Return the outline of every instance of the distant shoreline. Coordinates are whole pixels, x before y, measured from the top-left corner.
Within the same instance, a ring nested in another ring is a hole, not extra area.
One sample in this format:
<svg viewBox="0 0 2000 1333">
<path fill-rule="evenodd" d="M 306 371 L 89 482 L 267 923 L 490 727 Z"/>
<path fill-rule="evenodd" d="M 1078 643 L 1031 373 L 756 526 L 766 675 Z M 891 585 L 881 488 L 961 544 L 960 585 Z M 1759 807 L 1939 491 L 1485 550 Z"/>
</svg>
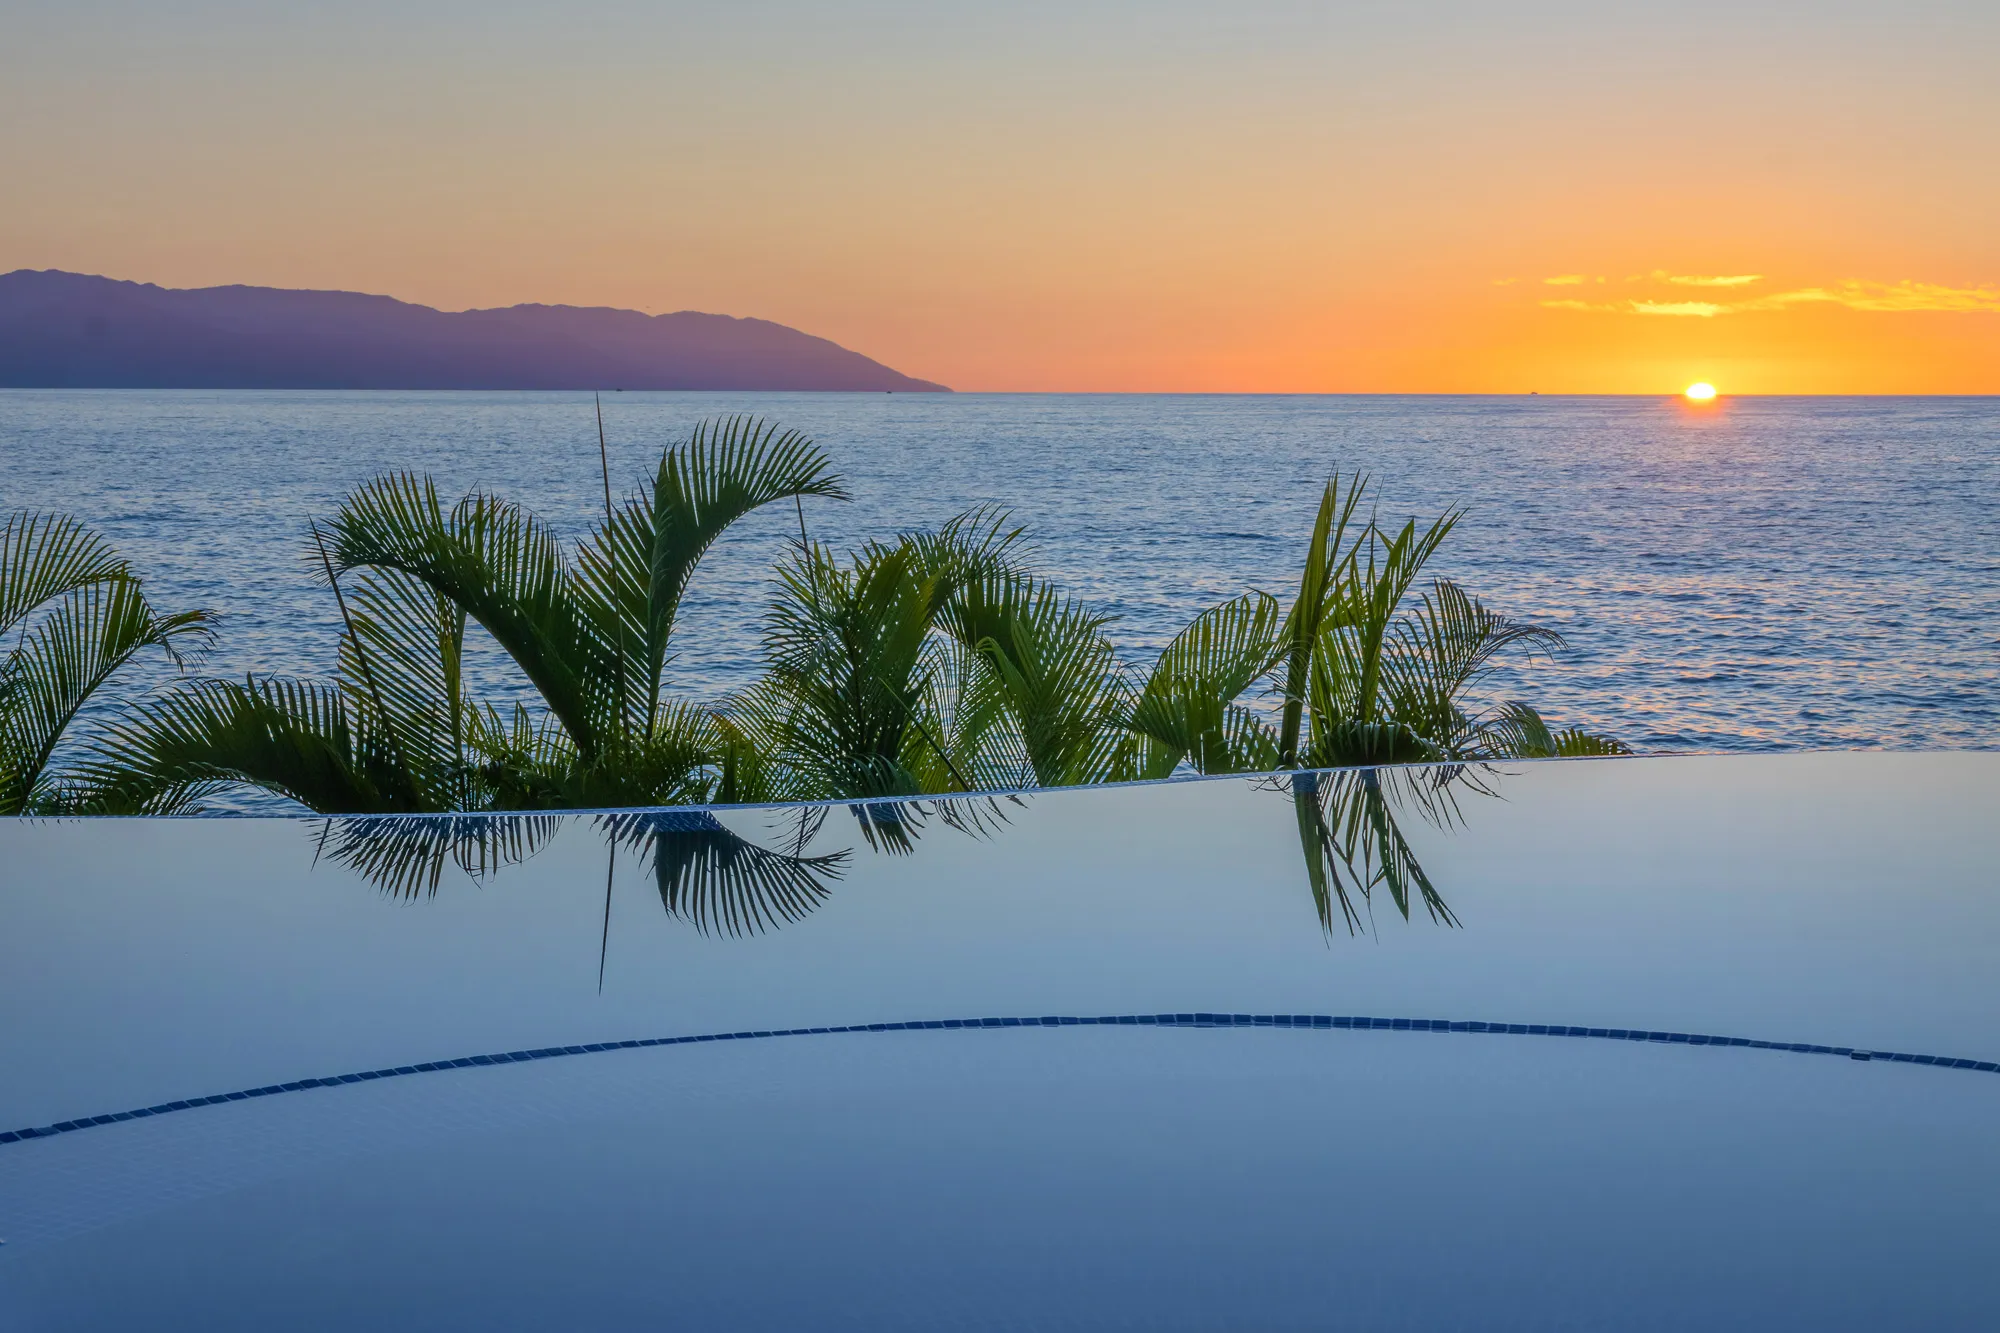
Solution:
<svg viewBox="0 0 2000 1333">
<path fill-rule="evenodd" d="M 375 295 L 238 286 L 179 289 L 52 270 L 22 270 L 0 275 L 0 387 L 50 389 L 227 390 L 951 392 L 946 386 L 904 374 L 834 342 L 770 321 L 688 311 L 652 316 L 629 310 L 541 305 L 449 312 Z"/>
</svg>

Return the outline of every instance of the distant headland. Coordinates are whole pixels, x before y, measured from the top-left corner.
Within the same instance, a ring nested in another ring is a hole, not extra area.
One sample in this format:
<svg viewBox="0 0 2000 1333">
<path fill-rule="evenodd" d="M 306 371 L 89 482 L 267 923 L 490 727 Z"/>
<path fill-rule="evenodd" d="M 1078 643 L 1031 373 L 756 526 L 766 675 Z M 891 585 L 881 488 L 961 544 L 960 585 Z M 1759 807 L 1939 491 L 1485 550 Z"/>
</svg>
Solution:
<svg viewBox="0 0 2000 1333">
<path fill-rule="evenodd" d="M 370 294 L 239 286 L 178 289 L 53 270 L 0 274 L 0 387 L 186 388 L 783 390 L 949 392 L 945 386 L 908 376 L 825 339 L 770 321 L 694 312 L 651 316 L 631 310 L 529 304 L 453 313 Z"/>
</svg>

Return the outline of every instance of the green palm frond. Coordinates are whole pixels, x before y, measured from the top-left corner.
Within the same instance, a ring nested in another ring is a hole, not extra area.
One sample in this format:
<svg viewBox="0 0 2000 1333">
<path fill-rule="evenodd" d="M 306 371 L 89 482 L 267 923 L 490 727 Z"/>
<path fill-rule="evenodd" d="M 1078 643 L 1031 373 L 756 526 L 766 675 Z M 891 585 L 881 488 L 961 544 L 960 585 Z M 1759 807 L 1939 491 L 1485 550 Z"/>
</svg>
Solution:
<svg viewBox="0 0 2000 1333">
<path fill-rule="evenodd" d="M 698 425 L 689 441 L 664 452 L 649 491 L 629 497 L 579 550 L 577 582 L 583 613 L 594 624 L 599 640 L 614 644 L 621 655 L 621 712 L 630 728 L 649 732 L 656 721 L 672 632 L 688 582 L 702 558 L 731 524 L 769 503 L 795 497 L 849 498 L 824 455 L 807 436 L 740 415 Z"/>
<path fill-rule="evenodd" d="M 1380 719 L 1383 659 L 1389 645 L 1397 611 L 1424 568 L 1459 520 L 1460 512 L 1453 509 L 1420 533 L 1412 519 L 1392 536 L 1371 525 L 1354 564 L 1350 627 L 1333 635 L 1322 634 L 1321 642 L 1342 634 L 1352 649 L 1352 720 L 1373 721 Z"/>
<path fill-rule="evenodd" d="M 1205 737 L 1203 747 L 1189 754 L 1190 764 L 1203 774 L 1232 772 L 1245 773 L 1267 772 L 1277 767 L 1279 761 L 1278 732 L 1264 717 L 1239 704 L 1231 704 L 1225 712 L 1219 747 Z"/>
<path fill-rule="evenodd" d="M 1118 729 L 1108 740 L 1106 767 L 1102 781 L 1117 783 L 1163 779 L 1172 775 L 1184 755 L 1176 746 L 1130 729 L 1129 720 L 1138 700 L 1137 691 L 1127 693 Z"/>
<path fill-rule="evenodd" d="M 417 578 L 393 570 L 364 568 L 353 575 L 344 597 L 347 627 L 339 648 L 341 678 L 352 708 L 374 712 L 388 733 L 398 757 L 412 772 L 442 784 L 433 796 L 439 808 L 469 808 L 479 801 L 471 786 L 473 709 L 465 694 L 463 677 L 466 619 L 464 612 Z"/>
<path fill-rule="evenodd" d="M 794 775 L 785 784 L 796 792 L 817 797 L 912 795 L 922 787 L 907 761 L 912 745 L 941 743 L 921 727 L 925 696 L 947 661 L 930 636 L 951 587 L 944 575 L 928 569 L 908 541 L 892 546 L 869 544 L 845 568 L 823 547 L 804 548 L 778 570 L 778 595 L 767 615 L 764 639 L 770 677 L 758 697 L 761 715 L 754 723 L 776 745 L 777 759 Z"/>
<path fill-rule="evenodd" d="M 565 797 L 570 788 L 570 776 L 580 762 L 578 749 L 558 719 L 546 711 L 517 702 L 504 712 L 490 703 L 467 712 L 466 745 L 474 767 L 481 808 L 497 810 L 531 810 L 561 808 L 574 803 Z"/>
<path fill-rule="evenodd" d="M 1298 595 L 1288 612 L 1279 635 L 1286 671 L 1283 687 L 1284 708 L 1280 726 L 1279 763 L 1289 767 L 1298 763 L 1302 712 L 1306 702 L 1314 649 L 1325 634 L 1353 623 L 1357 617 L 1355 585 L 1359 551 L 1368 534 L 1364 532 L 1349 545 L 1345 536 L 1368 486 L 1366 479 L 1357 474 L 1351 480 L 1343 497 L 1337 475 L 1324 488 L 1302 573 Z"/>
<path fill-rule="evenodd" d="M 1614 737 L 1572 726 L 1556 732 L 1554 757 L 1565 758 L 1626 756 L 1634 753 L 1628 745 Z"/>
<path fill-rule="evenodd" d="M 1128 706 L 1115 649 L 1101 631 L 1110 618 L 1088 610 L 1045 582 L 1020 575 L 990 573 L 961 586 L 942 616 L 946 632 L 976 655 L 995 704 L 1007 712 L 1025 767 L 1002 786 L 1056 786 L 1099 780 L 1111 765 L 1120 711 Z"/>
<path fill-rule="evenodd" d="M 679 701 L 662 704 L 648 732 L 626 738 L 589 760 L 581 760 L 563 785 L 564 804 L 581 809 L 620 806 L 705 804 L 715 799 L 721 767 L 727 757 L 730 741 L 708 709 Z"/>
<path fill-rule="evenodd" d="M 320 813 L 388 813 L 426 810 L 422 788 L 393 756 L 387 735 L 353 714 L 339 686 L 275 677 L 251 677 L 242 682 L 214 680 L 191 683 L 107 726 L 95 756 L 82 770 L 89 795 L 83 804 L 102 811 L 185 807 L 188 793 L 221 785 L 248 785 L 279 794 Z"/>
<path fill-rule="evenodd" d="M 460 773 L 484 787 L 460 791 L 458 804 L 485 799 L 505 807 L 705 799 L 754 767 L 736 739 L 716 734 L 705 711 L 663 701 L 660 688 L 681 599 L 700 559 L 733 521 L 788 495 L 846 496 L 811 440 L 746 417 L 702 423 L 688 441 L 664 453 L 650 488 L 607 515 L 572 567 L 555 536 L 526 510 L 494 496 L 476 492 L 446 511 L 431 480 L 403 474 L 382 477 L 351 494 L 320 538 L 331 578 L 360 569 L 342 609 L 350 630 L 342 645 L 342 677 L 355 707 L 379 716 L 387 743 L 414 773 Z M 567 746 L 554 744 L 540 717 L 503 717 L 464 698 L 461 663 L 467 618 L 483 627 L 518 666 L 564 733 Z"/>
<path fill-rule="evenodd" d="M 1022 737 L 1009 710 L 1001 680 L 979 653 L 953 637 L 937 635 L 925 648 L 932 662 L 905 737 L 903 761 L 917 779 L 917 790 L 932 792 L 1005 788 L 1033 785 L 1032 769 Z"/>
<path fill-rule="evenodd" d="M 1361 690 L 1366 653 L 1365 635 L 1359 626 L 1338 623 L 1324 629 L 1308 663 L 1306 706 L 1310 726 L 1307 755 L 1323 756 L 1327 748 L 1320 739 L 1340 727 L 1371 726 L 1382 719 L 1365 716 Z"/>
<path fill-rule="evenodd" d="M 717 794 L 720 803 L 756 803 L 814 799 L 803 777 L 784 761 L 783 748 L 793 732 L 794 717 L 800 705 L 774 675 L 766 675 L 724 701 L 717 712 L 717 727 L 724 740 L 724 771 L 720 785 L 728 794 Z"/>
<path fill-rule="evenodd" d="M 1616 739 L 1575 728 L 1553 731 L 1535 708 L 1525 703 L 1516 701 L 1505 705 L 1480 729 L 1487 755 L 1496 758 L 1539 758 L 1604 757 L 1631 754 L 1629 747 Z"/>
<path fill-rule="evenodd" d="M 933 532 L 916 531 L 903 534 L 898 543 L 910 550 L 915 561 L 926 571 L 938 577 L 945 588 L 952 589 L 984 579 L 1028 574 L 1026 562 L 1030 554 L 1025 528 L 1013 522 L 1010 512 L 999 506 L 985 503 L 957 514 Z"/>
<path fill-rule="evenodd" d="M 1244 772 L 1273 766 L 1278 749 L 1275 731 L 1235 702 L 1252 684 L 1269 672 L 1278 660 L 1280 615 L 1277 602 L 1264 593 L 1250 593 L 1203 612 L 1165 648 L 1132 707 L 1126 727 L 1153 744 L 1139 777 L 1165 777 L 1183 758 L 1202 773 Z"/>
<path fill-rule="evenodd" d="M 73 719 L 109 679 L 144 650 L 158 647 L 178 668 L 207 648 L 213 639 L 213 618 L 200 610 L 164 616 L 153 610 L 136 580 L 120 577 L 91 581 L 66 593 L 0 664 L 0 814 L 19 813 L 48 794 L 50 760 Z"/>
<path fill-rule="evenodd" d="M 1337 719 L 1315 727 L 1310 748 L 1303 759 L 1306 767 L 1323 769 L 1330 768 L 1369 767 L 1434 762 L 1444 756 L 1438 747 L 1404 723 L 1397 721 L 1363 722 Z"/>
<path fill-rule="evenodd" d="M 1382 675 L 1388 714 L 1445 752 L 1454 755 L 1477 749 L 1478 729 L 1465 712 L 1465 693 L 1491 673 L 1496 657 L 1511 650 L 1552 654 L 1566 646 L 1560 633 L 1495 613 L 1451 581 L 1439 579 L 1396 626 L 1390 649 L 1383 657 Z"/>
<path fill-rule="evenodd" d="M 131 577 L 128 565 L 98 536 L 67 515 L 15 511 L 0 529 L 0 635 L 5 635 L 41 605 L 96 582 Z"/>
<path fill-rule="evenodd" d="M 759 748 L 753 735 L 745 729 L 739 717 L 726 702 L 723 709 L 711 711 L 710 718 L 717 744 L 715 786 L 712 802 L 716 804 L 743 804 L 774 801 L 772 767 L 766 751 Z"/>
<path fill-rule="evenodd" d="M 482 626 L 521 669 L 587 760 L 606 746 L 616 732 L 617 651 L 581 611 L 573 576 L 558 539 L 539 520 L 512 503 L 484 493 L 469 494 L 446 515 L 431 479 L 397 473 L 373 481 L 350 495 L 326 529 L 330 556 L 338 574 L 360 566 L 395 572 L 417 580 Z"/>
</svg>

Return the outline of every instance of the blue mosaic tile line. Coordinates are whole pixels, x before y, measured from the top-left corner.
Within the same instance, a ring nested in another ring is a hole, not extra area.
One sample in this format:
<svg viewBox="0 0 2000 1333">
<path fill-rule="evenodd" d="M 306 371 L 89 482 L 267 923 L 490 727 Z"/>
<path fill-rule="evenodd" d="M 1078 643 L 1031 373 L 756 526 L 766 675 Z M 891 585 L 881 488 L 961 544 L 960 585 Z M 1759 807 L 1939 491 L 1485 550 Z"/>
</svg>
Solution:
<svg viewBox="0 0 2000 1333">
<path fill-rule="evenodd" d="M 696 1043 L 874 1032 L 1076 1026 L 1261 1027 L 1551 1036 L 1741 1048 L 1844 1057 L 1854 1061 L 1885 1061 L 1999 1073 L 2000 1063 L 1921 1054 L 1699 1034 L 1629 1029 L 1412 1018 L 1195 1012 L 1090 1016 L 995 1017 L 912 1021 L 658 1037 L 487 1054 L 293 1081 L 0 1133 L 0 1144 L 51 1137 L 97 1126 L 252 1098 L 453 1069 L 551 1059 L 609 1051 Z"/>
</svg>

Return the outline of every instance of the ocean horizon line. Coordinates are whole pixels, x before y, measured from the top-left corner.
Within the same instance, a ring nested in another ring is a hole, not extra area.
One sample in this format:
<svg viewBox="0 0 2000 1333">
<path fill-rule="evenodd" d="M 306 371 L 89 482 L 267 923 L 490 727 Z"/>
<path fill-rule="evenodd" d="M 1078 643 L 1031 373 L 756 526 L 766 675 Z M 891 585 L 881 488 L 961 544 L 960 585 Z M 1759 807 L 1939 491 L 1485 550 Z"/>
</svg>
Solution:
<svg viewBox="0 0 2000 1333">
<path fill-rule="evenodd" d="M 743 396 L 847 399 L 872 396 L 898 396 L 895 390 L 861 389 L 617 388 L 417 387 L 260 386 L 256 387 L 127 385 L 123 386 L 0 385 L 0 394 L 82 394 L 379 395 L 554 396 L 598 393 L 640 396 Z M 1624 391 L 1141 389 L 974 389 L 953 389 L 947 393 L 907 391 L 900 395 L 934 401 L 975 398 L 1226 398 L 1249 399 L 1299 398 L 1404 399 L 1681 399 L 1683 390 Z M 1948 401 L 2000 399 L 2000 392 L 1718 392 L 1717 401 L 1766 400 L 1921 400 Z"/>
</svg>

